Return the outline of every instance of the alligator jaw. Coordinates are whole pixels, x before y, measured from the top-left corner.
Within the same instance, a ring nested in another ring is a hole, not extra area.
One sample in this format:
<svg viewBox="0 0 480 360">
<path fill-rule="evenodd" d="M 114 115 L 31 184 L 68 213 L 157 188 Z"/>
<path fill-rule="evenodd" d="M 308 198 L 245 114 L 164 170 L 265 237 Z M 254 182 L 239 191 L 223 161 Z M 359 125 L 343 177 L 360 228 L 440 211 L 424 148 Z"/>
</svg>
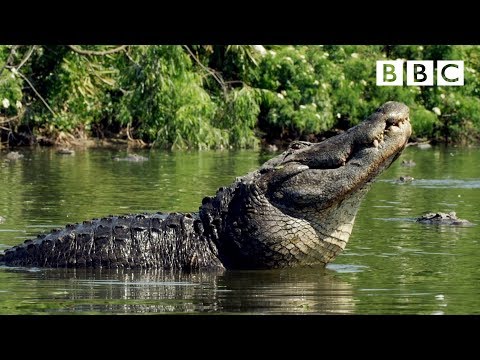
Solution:
<svg viewBox="0 0 480 360">
<path fill-rule="evenodd" d="M 276 174 L 291 171 L 282 183 L 270 183 L 269 193 L 278 195 L 272 197 L 273 202 L 277 203 L 276 198 L 280 193 L 282 199 L 286 198 L 298 205 L 305 206 L 311 204 L 327 208 L 370 182 L 396 159 L 407 144 L 411 131 L 408 107 L 403 104 L 394 102 L 388 102 L 381 107 L 365 121 L 343 133 L 317 144 L 312 144 L 297 151 L 292 151 L 286 155 Z M 278 205 L 283 205 L 281 200 Z"/>
</svg>

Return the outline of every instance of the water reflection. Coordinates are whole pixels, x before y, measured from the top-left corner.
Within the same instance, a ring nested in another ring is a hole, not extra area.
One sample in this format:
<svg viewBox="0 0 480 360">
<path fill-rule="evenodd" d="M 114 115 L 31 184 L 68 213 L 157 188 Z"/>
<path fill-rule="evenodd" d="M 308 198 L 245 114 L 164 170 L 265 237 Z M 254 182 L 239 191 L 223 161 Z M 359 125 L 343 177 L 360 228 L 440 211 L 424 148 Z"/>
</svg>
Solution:
<svg viewBox="0 0 480 360">
<path fill-rule="evenodd" d="M 183 273 L 159 270 L 63 269 L 20 269 L 2 268 L 0 272 L 0 280 L 3 275 L 14 274 L 21 287 L 7 291 L 21 291 L 24 298 L 30 298 L 25 283 L 37 289 L 31 295 L 31 301 L 43 302 L 45 312 L 52 313 L 74 312 L 89 313 L 186 313 L 190 312 L 255 313 L 305 313 L 342 314 L 354 312 L 355 306 L 351 285 L 338 278 L 334 271 L 326 269 L 275 270 L 269 271 L 238 271 Z M 25 309 L 22 305 L 10 304 L 10 313 L 20 312 Z M 0 285 L 0 304 L 3 293 Z M 37 308 L 34 313 L 42 312 Z"/>
</svg>

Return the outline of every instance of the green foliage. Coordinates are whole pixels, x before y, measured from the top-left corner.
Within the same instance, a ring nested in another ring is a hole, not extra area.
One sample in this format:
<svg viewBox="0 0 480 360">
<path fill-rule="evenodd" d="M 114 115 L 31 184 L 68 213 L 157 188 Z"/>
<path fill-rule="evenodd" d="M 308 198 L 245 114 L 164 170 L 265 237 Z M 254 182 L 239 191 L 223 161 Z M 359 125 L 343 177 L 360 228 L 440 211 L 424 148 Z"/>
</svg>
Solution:
<svg viewBox="0 0 480 360">
<path fill-rule="evenodd" d="M 32 82 L 36 89 L 49 105 L 52 111 L 47 108 L 43 102 L 39 101 L 38 95 L 31 88 L 25 95 L 33 101 L 30 112 L 26 115 L 26 120 L 53 133 L 60 131 L 72 132 L 77 129 L 89 130 L 92 123 L 97 122 L 111 114 L 113 110 L 111 94 L 115 89 L 119 70 L 112 65 L 114 58 L 109 55 L 95 59 L 70 51 L 65 47 L 40 47 L 33 56 L 34 60 L 30 69 L 26 69 L 26 75 L 31 78 Z"/>
<path fill-rule="evenodd" d="M 11 53 L 12 46 L 0 46 L 0 120 L 0 124 L 3 121 L 2 118 L 11 118 L 19 114 L 23 108 L 22 99 L 22 92 L 23 80 L 18 76 L 16 71 L 5 67 L 7 61 Z M 14 53 L 12 57 L 16 57 Z"/>
<path fill-rule="evenodd" d="M 413 128 L 413 136 L 420 137 L 435 138 L 437 134 L 437 130 L 440 125 L 437 115 L 432 111 L 427 110 L 423 107 L 412 107 L 411 110 L 411 116 Z"/>
<path fill-rule="evenodd" d="M 319 47 L 315 48 L 287 46 L 289 47 L 276 47 L 269 51 L 258 67 L 258 71 L 252 77 L 252 85 L 263 90 L 262 105 L 266 123 L 270 126 L 278 128 L 283 132 L 315 133 L 327 130 L 334 124 L 333 107 L 330 95 L 331 87 L 327 78 L 331 66 L 326 59 L 325 52 Z"/>
<path fill-rule="evenodd" d="M 297 138 L 320 134 L 333 128 L 347 128 L 361 121 L 383 102 L 391 100 L 401 101 L 410 106 L 414 136 L 451 142 L 476 142 L 480 137 L 480 46 L 423 45 L 367 46 L 356 45 L 300 46 L 200 45 L 178 46 L 130 46 L 111 52 L 112 46 L 25 46 L 0 46 L 0 99 L 0 119 L 18 118 L 30 128 L 55 136 L 61 131 L 72 133 L 102 128 L 166 148 L 199 149 L 241 147 L 257 147 L 259 133 L 270 138 Z M 376 86 L 375 62 L 382 59 L 463 59 L 465 63 L 465 87 L 415 87 L 410 86 L 384 87 Z M 18 73 L 14 68 L 22 63 Z"/>
<path fill-rule="evenodd" d="M 259 111 L 255 96 L 255 91 L 246 87 L 228 90 L 223 96 L 211 96 L 203 87 L 203 80 L 200 73 L 194 71 L 192 60 L 181 46 L 145 46 L 135 48 L 133 56 L 137 60 L 128 67 L 121 79 L 121 85 L 127 90 L 121 101 L 121 111 L 118 118 L 124 125 L 131 124 L 141 136 L 163 147 L 204 149 L 210 147 L 224 148 L 229 146 L 244 147 L 254 147 L 257 142 L 253 132 Z"/>
<path fill-rule="evenodd" d="M 112 105 L 109 96 L 108 89 L 112 88 L 116 82 L 115 78 L 118 71 L 114 68 L 109 69 L 107 64 L 102 61 L 92 62 L 86 57 L 76 53 L 70 52 L 64 58 L 61 66 L 58 72 L 58 80 L 59 86 L 55 93 L 50 96 L 50 105 L 58 115 L 54 120 L 57 127 L 62 130 L 72 131 L 82 123 L 88 131 L 91 124 L 104 116 L 110 110 Z"/>
<path fill-rule="evenodd" d="M 235 145 L 242 148 L 255 148 L 258 144 L 258 140 L 255 136 L 254 130 L 256 126 L 258 116 L 260 111 L 258 91 L 248 87 L 244 87 L 239 90 L 236 89 L 229 92 L 223 105 L 216 114 L 216 125 L 228 132 L 229 144 Z"/>
<path fill-rule="evenodd" d="M 212 124 L 216 109 L 216 105 L 210 98 L 207 92 L 203 89 L 201 75 L 192 71 L 192 64 L 190 59 L 180 46 L 140 46 L 135 48 L 132 55 L 135 60 L 127 69 L 121 79 L 122 86 L 127 90 L 121 101 L 121 110 L 118 117 L 122 124 L 132 124 L 140 135 L 162 147 L 189 148 L 206 148 L 210 146 L 221 146 L 227 144 L 226 133 L 214 128 Z"/>
</svg>

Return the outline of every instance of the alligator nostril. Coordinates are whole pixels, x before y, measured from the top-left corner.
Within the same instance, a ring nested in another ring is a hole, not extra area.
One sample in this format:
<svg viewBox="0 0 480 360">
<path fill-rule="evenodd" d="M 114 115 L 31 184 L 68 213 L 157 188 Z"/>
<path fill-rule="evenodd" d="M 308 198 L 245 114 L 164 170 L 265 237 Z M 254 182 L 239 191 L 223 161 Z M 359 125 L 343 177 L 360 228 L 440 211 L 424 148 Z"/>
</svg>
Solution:
<svg viewBox="0 0 480 360">
<path fill-rule="evenodd" d="M 386 123 L 387 127 L 394 125 L 397 125 L 399 123 L 399 119 L 395 118 L 387 118 Z"/>
</svg>

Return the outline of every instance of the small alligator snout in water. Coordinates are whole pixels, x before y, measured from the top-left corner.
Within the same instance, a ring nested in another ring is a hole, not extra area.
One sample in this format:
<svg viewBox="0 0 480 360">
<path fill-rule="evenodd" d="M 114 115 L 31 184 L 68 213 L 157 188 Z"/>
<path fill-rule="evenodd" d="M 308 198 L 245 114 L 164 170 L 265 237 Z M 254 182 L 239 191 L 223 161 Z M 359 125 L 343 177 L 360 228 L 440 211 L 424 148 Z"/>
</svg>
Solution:
<svg viewBox="0 0 480 360">
<path fill-rule="evenodd" d="M 397 158 L 406 145 L 411 132 L 408 107 L 399 102 L 387 102 L 363 122 L 343 133 L 319 143 L 293 142 L 285 152 L 263 164 L 258 170 L 237 179 L 232 185 L 218 190 L 215 196 L 204 199 L 198 213 L 144 214 L 107 217 L 65 227 L 8 249 L 0 257 L 0 263 L 17 266 L 80 267 L 149 267 L 183 269 L 222 268 L 276 268 L 329 263 L 346 247 L 360 202 L 373 180 Z"/>
<path fill-rule="evenodd" d="M 474 225 L 467 220 L 458 218 L 455 211 L 454 213 L 453 211 L 449 213 L 436 212 L 438 213 L 427 213 L 416 219 L 416 221 L 421 223 L 435 225 Z"/>
</svg>

